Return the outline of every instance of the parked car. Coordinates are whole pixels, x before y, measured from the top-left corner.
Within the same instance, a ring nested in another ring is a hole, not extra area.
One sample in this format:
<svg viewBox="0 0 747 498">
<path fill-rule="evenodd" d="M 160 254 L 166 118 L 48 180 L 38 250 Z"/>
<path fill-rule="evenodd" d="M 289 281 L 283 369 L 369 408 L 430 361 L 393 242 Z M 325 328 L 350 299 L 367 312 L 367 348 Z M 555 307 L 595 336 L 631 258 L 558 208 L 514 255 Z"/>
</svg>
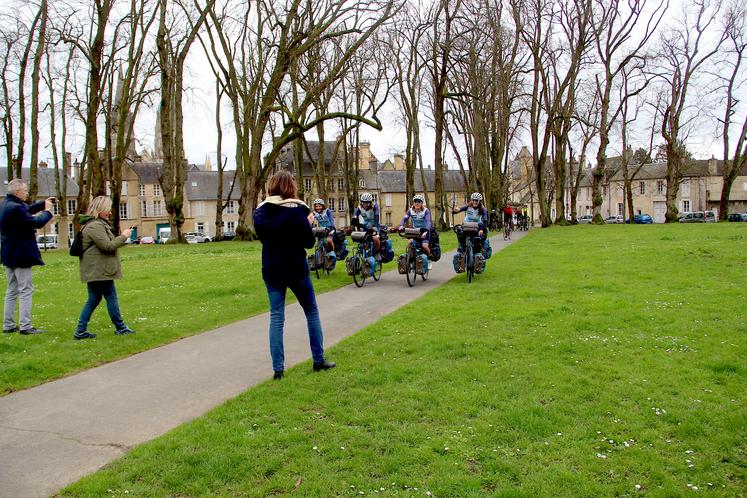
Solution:
<svg viewBox="0 0 747 498">
<path fill-rule="evenodd" d="M 211 242 L 211 238 L 201 233 L 195 232 L 191 232 L 189 233 L 185 233 L 185 237 L 188 243 L 204 243 Z"/>
<path fill-rule="evenodd" d="M 231 231 L 227 231 L 222 233 L 222 240 L 226 241 L 230 241 L 234 239 L 235 237 L 235 232 Z"/>
<path fill-rule="evenodd" d="M 704 211 L 704 218 L 706 223 L 716 223 L 718 220 L 718 218 L 715 211 L 710 210 L 708 211 Z"/>
<path fill-rule="evenodd" d="M 587 214 L 586 215 L 582 215 L 578 217 L 577 218 L 578 223 L 581 224 L 590 224 L 593 219 L 593 215 Z"/>
<path fill-rule="evenodd" d="M 145 236 L 140 238 L 140 244 L 155 244 L 155 241 L 153 237 L 147 236 Z"/>
<path fill-rule="evenodd" d="M 727 219 L 730 222 L 747 222 L 747 213 L 732 213 L 728 214 Z"/>
<path fill-rule="evenodd" d="M 697 211 L 695 212 L 685 212 L 681 214 L 678 221 L 681 223 L 705 223 L 705 215 L 703 211 Z"/>
<path fill-rule="evenodd" d="M 605 218 L 604 222 L 607 224 L 623 224 L 624 222 L 624 217 L 621 215 L 612 215 Z"/>
<path fill-rule="evenodd" d="M 58 236 L 55 234 L 51 234 L 49 235 L 41 235 L 37 236 L 37 245 L 39 249 L 56 249 L 58 246 Z"/>
<path fill-rule="evenodd" d="M 653 218 L 649 215 L 644 213 L 642 214 L 638 214 L 634 215 L 634 220 L 632 221 L 636 224 L 652 224 L 653 222 Z M 625 223 L 630 223 L 630 219 L 626 219 Z"/>
</svg>

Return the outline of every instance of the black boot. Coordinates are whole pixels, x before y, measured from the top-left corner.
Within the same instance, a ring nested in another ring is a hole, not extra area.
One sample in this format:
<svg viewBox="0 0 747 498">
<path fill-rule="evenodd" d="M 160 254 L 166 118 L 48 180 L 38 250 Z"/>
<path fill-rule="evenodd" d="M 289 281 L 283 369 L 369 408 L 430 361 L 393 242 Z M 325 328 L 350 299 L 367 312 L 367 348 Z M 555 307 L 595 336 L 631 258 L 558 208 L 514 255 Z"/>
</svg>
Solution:
<svg viewBox="0 0 747 498">
<path fill-rule="evenodd" d="M 322 362 L 316 363 L 316 361 L 313 365 L 313 371 L 317 372 L 319 371 L 331 369 L 335 367 L 336 363 L 326 360 Z"/>
</svg>

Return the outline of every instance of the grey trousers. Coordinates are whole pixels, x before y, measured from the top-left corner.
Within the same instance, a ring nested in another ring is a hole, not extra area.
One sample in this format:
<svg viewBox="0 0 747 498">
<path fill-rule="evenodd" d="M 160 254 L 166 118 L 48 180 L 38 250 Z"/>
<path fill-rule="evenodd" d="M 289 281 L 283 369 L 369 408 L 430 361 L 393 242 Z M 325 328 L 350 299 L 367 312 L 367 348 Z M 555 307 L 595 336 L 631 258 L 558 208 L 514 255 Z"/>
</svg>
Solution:
<svg viewBox="0 0 747 498">
<path fill-rule="evenodd" d="M 19 330 L 27 330 L 32 328 L 31 316 L 32 300 L 32 296 L 34 289 L 32 278 L 32 268 L 14 268 L 6 267 L 7 281 L 8 281 L 5 299 L 4 312 L 3 330 L 10 330 L 15 328 L 15 318 L 14 320 L 16 302 L 20 299 L 19 306 Z"/>
</svg>

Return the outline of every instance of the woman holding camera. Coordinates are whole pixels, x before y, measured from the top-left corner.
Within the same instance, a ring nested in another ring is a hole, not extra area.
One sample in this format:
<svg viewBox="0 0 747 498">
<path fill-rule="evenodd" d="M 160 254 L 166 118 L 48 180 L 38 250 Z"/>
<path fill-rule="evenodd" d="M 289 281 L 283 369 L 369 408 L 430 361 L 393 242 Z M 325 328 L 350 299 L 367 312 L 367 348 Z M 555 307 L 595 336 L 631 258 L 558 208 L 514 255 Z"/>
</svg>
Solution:
<svg viewBox="0 0 747 498">
<path fill-rule="evenodd" d="M 87 327 L 93 313 L 103 297 L 106 301 L 107 309 L 111 320 L 115 327 L 115 335 L 131 334 L 135 332 L 124 323 L 121 315 L 114 280 L 122 278 L 120 261 L 116 250 L 125 244 L 131 233 L 132 229 L 126 229 L 118 236 L 114 235 L 110 222 L 112 202 L 108 196 L 99 196 L 93 199 L 85 215 L 81 216 L 83 251 L 80 261 L 80 280 L 88 285 L 88 299 L 81 312 L 74 336 L 76 340 L 95 338 L 96 334 L 87 331 Z"/>
</svg>

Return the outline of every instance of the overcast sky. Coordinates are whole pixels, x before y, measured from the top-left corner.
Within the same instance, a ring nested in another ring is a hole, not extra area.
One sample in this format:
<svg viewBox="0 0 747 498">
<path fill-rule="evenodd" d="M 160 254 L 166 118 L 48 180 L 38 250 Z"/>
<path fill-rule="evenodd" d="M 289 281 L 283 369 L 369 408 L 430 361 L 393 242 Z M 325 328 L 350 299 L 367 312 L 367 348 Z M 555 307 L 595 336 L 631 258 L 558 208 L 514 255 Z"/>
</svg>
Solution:
<svg viewBox="0 0 747 498">
<path fill-rule="evenodd" d="M 184 100 L 185 110 L 185 152 L 190 163 L 202 164 L 207 156 L 215 165 L 217 136 L 214 124 L 214 79 L 199 43 L 195 43 L 187 62 L 187 80 L 188 92 Z M 404 152 L 405 140 L 403 131 L 397 123 L 393 98 L 391 103 L 385 106 L 380 116 L 384 129 L 381 133 L 364 125 L 361 134 L 363 139 L 370 141 L 372 152 L 383 162 L 397 152 Z M 689 136 L 687 144 L 696 157 L 705 158 L 715 155 L 719 159 L 722 155 L 720 139 L 714 138 L 714 127 L 711 121 L 702 121 L 700 126 Z M 136 123 L 136 137 L 138 141 L 138 150 L 153 148 L 155 125 L 155 107 L 142 109 Z M 234 165 L 235 140 L 233 136 L 228 103 L 224 101 L 223 123 L 224 129 L 223 154 L 227 156 L 229 165 Z M 428 123 L 422 120 L 422 148 L 426 165 L 433 165 L 433 132 Z M 79 158 L 82 154 L 85 140 L 83 126 L 77 124 L 78 134 L 70 137 L 69 149 Z M 648 119 L 642 117 L 639 121 L 639 129 L 633 131 L 630 144 L 634 147 L 646 144 L 648 140 L 645 128 Z M 512 157 L 522 145 L 530 146 L 529 135 L 525 134 L 513 143 Z M 618 134 L 613 136 L 608 155 L 620 154 L 620 139 Z M 43 116 L 41 126 L 43 144 L 48 146 L 48 124 Z M 51 161 L 52 155 L 50 147 L 40 151 L 41 159 Z M 15 0 L 0 0 L 0 8 L 4 9 Z M 447 157 L 447 162 L 453 167 L 457 167 L 453 158 Z M 596 154 L 596 145 L 592 145 L 590 157 Z M 337 131 L 330 128 L 328 136 L 334 136 Z M 315 140 L 315 134 L 308 134 L 308 139 Z M 27 133 L 27 144 L 31 140 Z M 659 136 L 655 141 L 662 142 Z M 744 116 L 744 110 L 739 115 Z"/>
</svg>

